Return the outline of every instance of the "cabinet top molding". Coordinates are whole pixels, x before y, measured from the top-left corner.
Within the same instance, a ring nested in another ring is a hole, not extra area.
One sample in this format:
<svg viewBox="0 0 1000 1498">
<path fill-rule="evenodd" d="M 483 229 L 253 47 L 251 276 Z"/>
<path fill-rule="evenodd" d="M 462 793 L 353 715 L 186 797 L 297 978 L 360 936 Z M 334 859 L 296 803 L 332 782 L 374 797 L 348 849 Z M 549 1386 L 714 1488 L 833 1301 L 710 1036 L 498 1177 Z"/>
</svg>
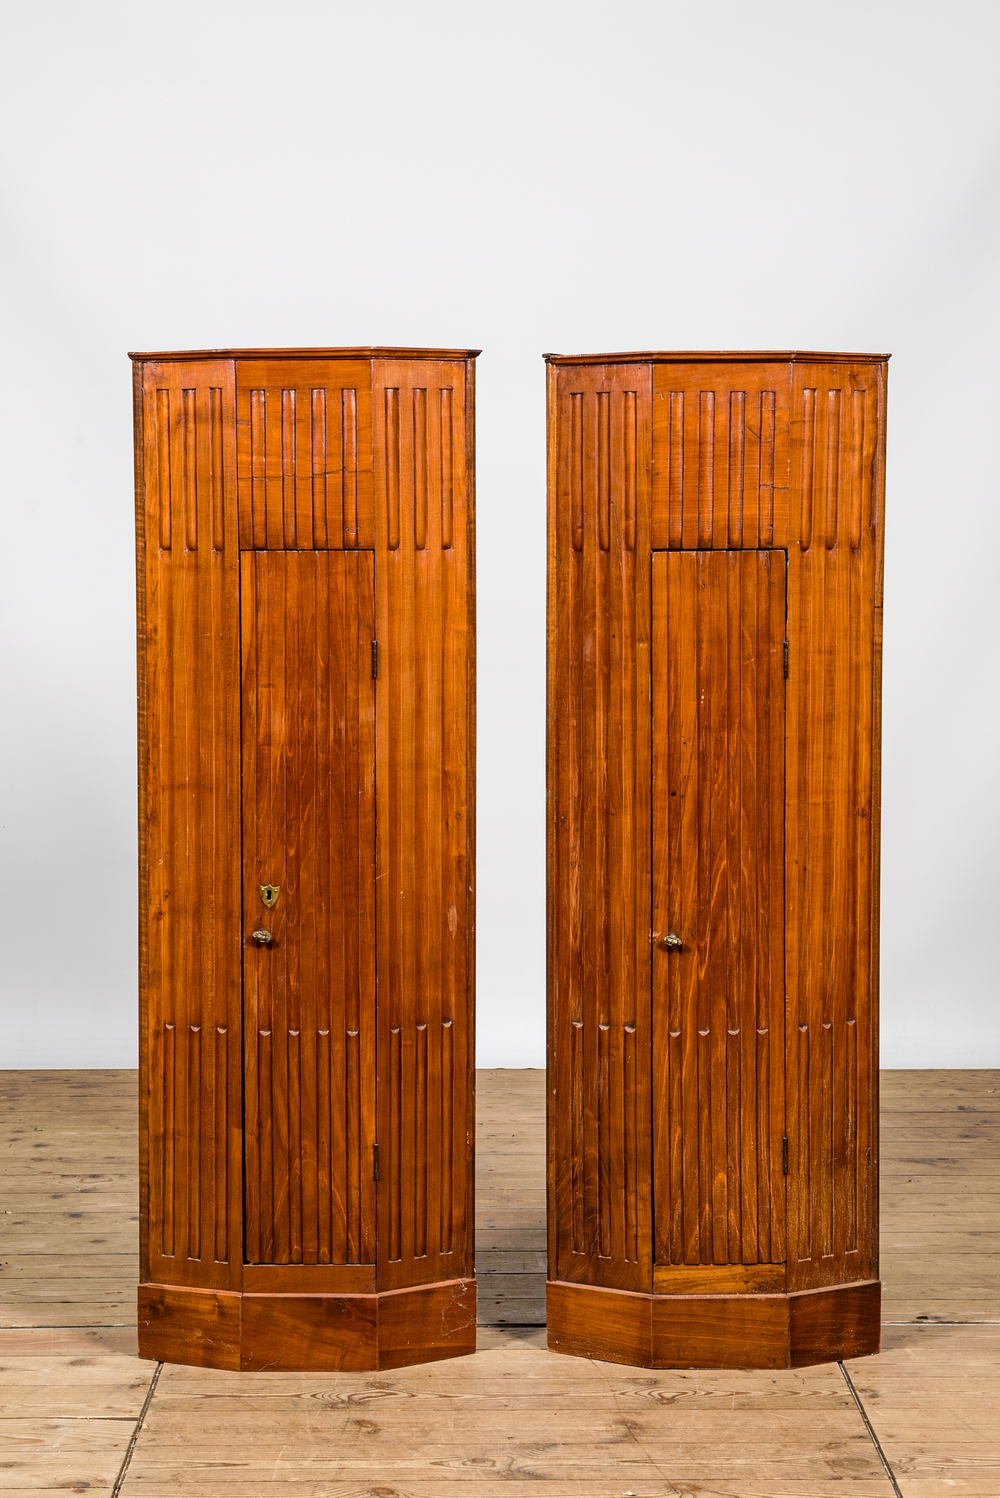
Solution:
<svg viewBox="0 0 1000 1498">
<path fill-rule="evenodd" d="M 738 362 L 758 363 L 813 362 L 863 362 L 882 363 L 891 358 L 889 354 L 867 353 L 823 352 L 792 350 L 774 351 L 714 350 L 710 351 L 639 351 L 597 354 L 586 354 L 577 356 L 549 353 L 542 355 L 546 362 L 553 365 L 580 365 L 641 362 L 667 363 Z"/>
<path fill-rule="evenodd" d="M 352 347 L 244 348 L 229 348 L 143 352 L 129 352 L 128 357 L 134 361 L 185 361 L 201 359 L 210 360 L 222 358 L 248 359 L 253 358 L 279 358 L 283 360 L 327 358 L 332 359 L 382 358 L 391 359 L 443 359 L 447 360 L 476 358 L 481 351 L 477 349 L 458 349 L 358 346 Z"/>
</svg>

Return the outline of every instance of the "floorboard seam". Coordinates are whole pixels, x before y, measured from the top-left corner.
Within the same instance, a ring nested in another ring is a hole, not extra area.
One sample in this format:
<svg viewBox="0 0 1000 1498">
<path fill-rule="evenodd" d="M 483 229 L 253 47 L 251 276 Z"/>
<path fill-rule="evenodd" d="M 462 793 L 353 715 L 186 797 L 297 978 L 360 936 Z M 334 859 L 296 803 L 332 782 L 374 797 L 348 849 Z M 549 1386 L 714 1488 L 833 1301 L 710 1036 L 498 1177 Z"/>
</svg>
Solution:
<svg viewBox="0 0 1000 1498">
<path fill-rule="evenodd" d="M 125 1329 L 130 1330 L 137 1329 L 137 1323 L 95 1323 L 81 1324 L 77 1323 L 57 1324 L 24 1323 L 1 1326 L 0 1330 L 10 1331 L 17 1330 L 36 1330 L 46 1331 L 65 1330 L 72 1331 Z"/>
<path fill-rule="evenodd" d="M 995 1326 L 1000 1325 L 999 1321 L 921 1321 L 887 1322 L 882 1321 L 881 1326 L 907 1326 L 926 1327 L 930 1328 L 947 1326 L 952 1327 L 958 1326 L 962 1327 L 977 1326 Z"/>
<path fill-rule="evenodd" d="M 135 1447 L 151 1403 L 164 1364 L 158 1361 L 134 1429 L 130 1439 L 120 1468 L 111 1493 L 110 1498 L 119 1498 Z"/>
<path fill-rule="evenodd" d="M 851 1377 L 843 1362 L 837 1362 L 845 1380 L 889 1480 L 896 1498 L 904 1498 L 893 1470 L 883 1449 Z"/>
</svg>

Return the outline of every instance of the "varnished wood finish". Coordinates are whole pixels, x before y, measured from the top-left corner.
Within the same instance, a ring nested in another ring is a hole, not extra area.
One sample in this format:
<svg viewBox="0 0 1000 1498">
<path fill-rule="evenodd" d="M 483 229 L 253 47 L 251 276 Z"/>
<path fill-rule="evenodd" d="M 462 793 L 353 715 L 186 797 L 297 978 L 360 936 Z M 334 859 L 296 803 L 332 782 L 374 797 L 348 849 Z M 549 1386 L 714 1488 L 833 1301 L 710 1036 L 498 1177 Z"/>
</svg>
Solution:
<svg viewBox="0 0 1000 1498">
<path fill-rule="evenodd" d="M 877 1044 L 881 671 L 885 370 L 867 363 L 828 364 L 796 364 L 792 382 L 792 490 L 789 555 L 789 675 L 787 695 L 786 925 L 786 1063 L 790 1158 L 788 1236 L 789 1286 L 793 1289 L 874 1277 L 878 1271 L 877 1168 Z"/>
<path fill-rule="evenodd" d="M 243 1297 L 237 1292 L 215 1292 L 142 1282 L 138 1287 L 137 1336 L 139 1357 L 237 1371 L 241 1361 L 241 1309 Z"/>
<path fill-rule="evenodd" d="M 653 431 L 652 544 L 654 548 L 686 549 L 780 547 L 787 544 L 789 464 L 789 368 L 769 364 L 674 362 L 653 365 Z"/>
<path fill-rule="evenodd" d="M 785 1264 L 785 1204 L 782 1145 L 785 1124 L 783 1046 L 784 1031 L 783 900 L 785 723 L 782 651 L 785 629 L 785 553 L 765 550 L 683 551 L 653 553 L 653 1093 L 655 1259 L 658 1266 Z M 682 949 L 668 952 L 659 944 L 668 931 L 682 938 Z"/>
<path fill-rule="evenodd" d="M 310 549 L 373 548 L 371 401 L 371 363 L 358 360 L 238 359 L 237 364 L 238 473 L 241 545 L 246 549 Z"/>
<path fill-rule="evenodd" d="M 476 1296 L 474 1280 L 462 1280 L 376 1294 L 270 1293 L 205 1291 L 150 1284 L 139 1285 L 138 1344 L 140 1357 L 230 1371 L 356 1371 L 388 1369 L 475 1352 Z"/>
<path fill-rule="evenodd" d="M 670 1272 L 764 1268 L 764 1283 L 746 1274 L 719 1294 L 780 1295 L 786 1324 L 795 1292 L 874 1281 L 878 1271 L 876 1210 L 878 793 L 885 361 L 884 356 L 726 352 L 549 357 L 549 1272 L 560 1307 L 611 1304 L 566 1295 L 566 1285 L 670 1295 Z M 847 1301 L 837 1292 L 826 1349 L 834 1357 L 838 1317 L 848 1346 L 872 1345 L 872 1299 Z M 683 940 L 679 952 L 659 945 L 669 931 Z M 572 1340 L 571 1311 L 558 1335 Z"/>
<path fill-rule="evenodd" d="M 867 1355 L 879 1351 L 882 1289 L 880 1280 L 872 1280 L 818 1290 L 797 1292 L 789 1297 L 790 1364 L 794 1367 Z"/>
<path fill-rule="evenodd" d="M 359 1371 L 378 1367 L 377 1296 L 335 1296 L 244 1293 L 241 1299 L 241 1368 L 248 1371 L 292 1371 L 312 1368 Z"/>
<path fill-rule="evenodd" d="M 649 819 L 650 501 L 650 370 L 591 368 L 553 371 L 550 390 L 550 508 L 549 891 L 550 1093 L 553 1278 L 634 1289 L 651 1288 L 652 1256 L 650 1209 L 650 918 L 651 844 Z"/>
<path fill-rule="evenodd" d="M 235 485 L 234 376 L 228 361 L 192 363 L 142 366 L 138 431 L 142 485 L 139 493 L 141 618 L 140 659 L 141 1037 L 147 1167 L 142 1183 L 142 1280 L 225 1289 L 238 1288 L 242 1250 L 239 716 L 239 564 Z"/>
<path fill-rule="evenodd" d="M 571 1285 L 549 1280 L 547 1291 L 548 1345 L 553 1351 L 652 1368 L 789 1368 L 875 1353 L 880 1345 L 880 1282 L 872 1281 L 793 1294 L 765 1293 L 748 1289 L 734 1293 L 640 1294 L 584 1285 Z"/>
<path fill-rule="evenodd" d="M 653 1286 L 655 1292 L 669 1295 L 688 1294 L 723 1295 L 741 1292 L 759 1293 L 783 1291 L 788 1287 L 785 1263 L 765 1264 L 738 1264 L 658 1265 L 654 1267 Z"/>
<path fill-rule="evenodd" d="M 268 1363 L 268 1339 L 296 1341 L 278 1300 L 289 1296 L 292 1320 L 307 1300 L 354 1302 L 423 1286 L 442 1315 L 413 1300 L 416 1333 L 407 1334 L 394 1299 L 385 1321 L 397 1361 L 465 1352 L 475 1317 L 471 1243 L 474 743 L 473 352 L 353 349 L 219 351 L 135 356 L 136 394 L 142 876 L 142 1284 L 159 1337 L 173 1314 L 192 1349 L 214 1326 L 217 1302 L 202 1299 L 207 1330 L 191 1326 L 192 1307 L 171 1295 L 179 1287 L 253 1296 L 252 1366 Z M 345 1350 L 353 1333 L 317 1335 L 316 1358 L 380 1357 L 359 1330 L 356 1351 Z M 282 888 L 272 911 L 258 897 L 264 882 Z M 256 928 L 273 934 L 269 947 L 251 942 Z M 339 1324 L 361 1328 L 361 1309 Z"/>
<path fill-rule="evenodd" d="M 472 532 L 468 414 L 471 409 L 471 367 L 457 360 L 378 361 L 374 378 L 375 483 L 380 705 L 376 755 L 381 771 L 378 820 L 379 1132 L 382 1155 L 378 1196 L 379 1288 L 390 1289 L 462 1277 L 470 1265 L 473 1057 L 470 1000 L 474 959 L 471 885 L 473 821 L 470 539 Z"/>
<path fill-rule="evenodd" d="M 258 551 L 243 553 L 241 586 L 243 671 L 244 922 L 245 1242 L 248 1265 L 358 1265 L 375 1263 L 375 1185 L 371 1163 L 375 1134 L 375 683 L 371 674 L 371 642 L 375 636 L 373 559 L 370 552 Z M 281 894 L 270 911 L 261 902 L 260 885 L 278 885 Z M 248 937 L 253 926 L 270 931 L 271 944 L 260 947 Z M 327 1291 L 348 1287 L 334 1280 Z"/>
<path fill-rule="evenodd" d="M 474 1353 L 476 1349 L 476 1286 L 473 1280 L 457 1280 L 388 1292 L 378 1296 L 379 1348 L 379 1365 L 380 1369 L 401 1368 L 418 1361 L 433 1361 Z"/>
</svg>

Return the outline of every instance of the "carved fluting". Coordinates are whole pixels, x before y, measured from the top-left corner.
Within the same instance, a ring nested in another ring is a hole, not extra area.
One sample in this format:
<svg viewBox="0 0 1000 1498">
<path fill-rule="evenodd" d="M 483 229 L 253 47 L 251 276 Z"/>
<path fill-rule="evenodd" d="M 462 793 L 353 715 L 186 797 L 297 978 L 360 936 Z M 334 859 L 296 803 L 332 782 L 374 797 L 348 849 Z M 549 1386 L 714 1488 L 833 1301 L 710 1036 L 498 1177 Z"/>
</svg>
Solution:
<svg viewBox="0 0 1000 1498">
<path fill-rule="evenodd" d="M 454 1251 L 456 1152 L 453 1144 L 455 1104 L 455 1026 L 450 1018 L 433 1028 L 426 1022 L 416 1022 L 406 1036 L 402 1025 L 390 1028 L 387 1113 L 389 1125 L 385 1155 L 388 1242 L 385 1258 L 392 1264 L 402 1264 L 404 1260 L 437 1262 Z M 401 1161 L 412 1151 L 412 1171 L 401 1169 Z M 431 1161 L 440 1162 L 440 1180 L 436 1179 Z M 412 1136 L 406 1135 L 407 1122 L 412 1122 Z"/>
<path fill-rule="evenodd" d="M 648 1069 L 636 1067 L 636 1049 L 649 1038 L 649 842 L 628 830 L 649 816 L 648 761 L 649 580 L 641 555 L 649 540 L 649 369 L 634 366 L 559 370 L 552 442 L 555 559 L 551 571 L 555 714 L 550 717 L 550 856 L 555 865 L 550 931 L 555 1028 L 551 1079 L 555 1161 L 558 1277 L 639 1289 L 650 1279 L 649 1132 L 636 1124 L 649 1110 Z"/>
<path fill-rule="evenodd" d="M 148 651 L 144 684 L 141 949 L 147 1010 L 143 1027 L 142 1074 L 149 1098 L 151 1137 L 165 1143 L 148 1158 L 148 1213 L 143 1232 L 143 1274 L 160 1282 L 225 1287 L 238 1263 L 238 1215 L 233 1212 L 230 1190 L 239 1159 L 239 1111 L 227 1096 L 231 1045 L 239 1045 L 238 872 L 230 856 L 239 828 L 237 784 L 231 765 L 240 738 L 231 696 L 238 680 L 235 548 L 225 546 L 235 520 L 235 449 L 223 428 L 233 420 L 231 369 L 224 361 L 146 365 L 143 384 L 143 500 L 146 537 L 143 628 L 157 647 Z"/>
<path fill-rule="evenodd" d="M 801 495 L 799 534 L 789 554 L 788 817 L 786 830 L 789 925 L 786 961 L 789 1003 L 787 1068 L 790 1164 L 789 1189 L 789 1285 L 795 1289 L 850 1280 L 877 1273 L 877 1209 L 870 1186 L 875 1145 L 873 1027 L 876 1002 L 877 956 L 873 919 L 877 890 L 878 765 L 876 760 L 878 683 L 875 599 L 880 590 L 880 543 L 876 526 L 881 497 L 873 482 L 880 438 L 881 368 L 848 364 L 796 367 L 793 389 L 793 490 Z"/>
<path fill-rule="evenodd" d="M 375 1141 L 374 1098 L 374 688 L 370 668 L 370 644 L 374 634 L 374 579 L 370 554 L 290 551 L 244 554 L 242 581 L 245 910 L 247 922 L 263 924 L 273 937 L 266 949 L 247 943 L 244 956 L 246 1129 L 246 1250 L 251 1264 L 345 1264 L 374 1262 L 374 1185 L 367 1164 Z M 265 880 L 281 889 L 274 907 L 265 911 L 258 888 Z"/>
<path fill-rule="evenodd" d="M 384 484 L 385 528 L 388 548 L 395 551 L 400 543 L 401 466 L 406 464 L 408 472 L 403 475 L 404 489 L 412 501 L 412 547 L 420 552 L 428 545 L 428 504 L 437 505 L 440 548 L 448 550 L 453 544 L 454 516 L 454 464 L 453 389 L 449 385 L 430 390 L 420 387 L 402 391 L 394 386 L 385 388 L 383 421 L 385 474 Z M 436 416 L 429 414 L 436 406 Z M 429 424 L 436 420 L 436 429 Z"/>
<path fill-rule="evenodd" d="M 606 552 L 614 546 L 634 550 L 638 487 L 648 488 L 649 444 L 648 415 L 649 372 L 638 366 L 616 378 L 608 378 L 607 389 L 567 390 L 562 397 L 566 408 L 560 430 L 559 472 L 569 521 L 572 550 L 582 551 L 587 528 L 594 528 L 598 549 Z M 642 428 L 638 422 L 637 401 L 645 396 Z M 575 383 L 591 383 L 590 372 L 578 374 Z"/>
<path fill-rule="evenodd" d="M 440 485 L 441 507 L 441 545 L 445 550 L 453 545 L 454 508 L 454 460 L 452 406 L 453 391 L 449 386 L 438 390 L 440 427 Z"/>
<path fill-rule="evenodd" d="M 663 364 L 653 366 L 653 546 L 657 549 L 779 548 L 787 544 L 787 500 L 789 477 L 789 366 Z"/>
<path fill-rule="evenodd" d="M 220 552 L 225 543 L 225 461 L 222 428 L 222 388 L 209 386 L 186 388 L 164 383 L 148 392 L 145 417 L 153 429 L 146 459 L 147 502 L 156 506 L 156 525 L 153 532 L 162 551 L 169 551 L 176 536 L 185 551 L 197 551 L 199 544 Z M 160 381 L 167 382 L 177 367 L 160 370 Z"/>
<path fill-rule="evenodd" d="M 384 427 L 386 528 L 387 546 L 389 550 L 397 550 L 400 540 L 400 436 L 399 389 L 387 387 L 384 391 Z"/>
<path fill-rule="evenodd" d="M 468 546 L 464 366 L 447 360 L 377 362 L 374 389 L 376 506 L 379 548 L 385 547 L 386 566 L 379 584 L 379 741 L 389 777 L 379 817 L 378 946 L 380 1044 L 388 1058 L 387 1085 L 380 1093 L 379 1282 L 386 1288 L 449 1278 L 461 1272 L 468 1246 L 464 1124 L 470 1060 L 464 1022 L 469 995 L 469 785 L 453 767 L 466 764 L 470 741 Z"/>
<path fill-rule="evenodd" d="M 871 545 L 875 522 L 873 482 L 878 430 L 877 411 L 878 393 L 870 366 L 840 365 L 796 368 L 793 417 L 798 449 L 801 503 L 798 544 L 806 552 L 815 544 L 831 549 L 841 543 L 857 550 L 864 540 Z"/>
<path fill-rule="evenodd" d="M 418 552 L 425 548 L 427 531 L 427 469 L 428 463 L 427 440 L 427 390 L 418 387 L 412 393 L 413 447 L 412 451 L 413 545 Z"/>
<path fill-rule="evenodd" d="M 653 975 L 654 1176 L 657 1182 L 655 1222 L 656 1264 L 752 1264 L 784 1261 L 783 1127 L 783 826 L 785 562 L 783 552 L 704 551 L 653 554 L 653 944 L 669 932 L 682 939 L 680 951 L 654 948 Z"/>
<path fill-rule="evenodd" d="M 358 479 L 358 396 L 355 388 L 342 388 L 341 393 L 341 480 L 344 547 L 359 546 Z M 318 473 L 318 452 L 314 452 L 313 470 L 314 474 L 314 514 L 319 508 L 319 490 L 322 485 L 324 500 L 326 484 L 325 474 Z M 318 405 L 320 395 L 325 396 L 325 392 L 315 391 L 314 396 Z"/>
<path fill-rule="evenodd" d="M 366 362 L 247 360 L 238 363 L 239 473 L 241 547 L 245 549 L 343 549 L 372 546 L 370 364 Z"/>
</svg>

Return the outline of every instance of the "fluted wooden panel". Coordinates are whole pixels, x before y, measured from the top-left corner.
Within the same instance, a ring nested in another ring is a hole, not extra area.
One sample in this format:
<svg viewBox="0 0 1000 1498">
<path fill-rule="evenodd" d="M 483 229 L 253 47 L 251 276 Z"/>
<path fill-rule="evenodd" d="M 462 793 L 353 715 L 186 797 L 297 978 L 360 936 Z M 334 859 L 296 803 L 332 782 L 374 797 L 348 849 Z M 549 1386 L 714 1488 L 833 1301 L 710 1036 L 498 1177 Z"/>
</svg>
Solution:
<svg viewBox="0 0 1000 1498">
<path fill-rule="evenodd" d="M 141 846 L 140 957 L 142 1008 L 143 1278 L 166 1283 L 224 1288 L 238 1282 L 240 1260 L 241 1124 L 238 1092 L 229 1085 L 240 1069 L 238 601 L 233 364 L 221 361 L 145 364 L 141 391 L 142 465 L 139 475 L 140 617 L 140 832 Z"/>
<path fill-rule="evenodd" d="M 375 1190 L 373 1164 L 375 1133 L 375 705 L 370 652 L 375 630 L 372 554 L 328 551 L 252 552 L 242 557 L 245 1024 L 246 1257 L 248 1264 L 339 1265 L 375 1263 Z M 276 904 L 268 910 L 259 896 L 262 883 L 280 887 Z M 272 943 L 258 947 L 248 936 L 255 927 L 271 931 Z"/>
<path fill-rule="evenodd" d="M 789 363 L 688 364 L 671 362 L 653 365 L 653 427 L 652 546 L 657 549 L 784 547 L 788 536 L 789 435 Z"/>
<path fill-rule="evenodd" d="M 460 1277 L 470 1264 L 471 1113 L 472 875 L 473 846 L 471 761 L 473 756 L 471 486 L 466 412 L 471 393 L 463 360 L 377 360 L 373 391 L 378 641 L 378 756 L 380 767 L 378 834 L 378 959 L 380 1086 L 379 1289 Z"/>
<path fill-rule="evenodd" d="M 784 1263 L 785 1205 L 782 1147 L 784 1128 L 784 708 L 785 554 L 779 550 L 658 552 L 653 555 L 653 1121 L 656 1263 L 679 1265 Z M 682 940 L 681 950 L 665 951 L 658 943 L 670 931 Z"/>
<path fill-rule="evenodd" d="M 794 367 L 792 413 L 794 506 L 789 557 L 788 805 L 787 1064 L 789 1150 L 789 1287 L 797 1289 L 877 1275 L 877 1129 L 877 945 L 882 492 L 879 474 L 883 434 L 884 368 L 875 364 L 802 364 Z"/>
<path fill-rule="evenodd" d="M 554 1227 L 552 1276 L 632 1289 L 651 1288 L 649 1088 L 650 772 L 649 634 L 650 372 L 647 365 L 565 368 L 550 376 L 549 856 L 550 1116 L 550 1222 Z"/>
<path fill-rule="evenodd" d="M 371 365 L 369 360 L 238 360 L 237 385 L 240 545 L 245 549 L 335 549 L 373 546 L 371 416 Z"/>
</svg>

